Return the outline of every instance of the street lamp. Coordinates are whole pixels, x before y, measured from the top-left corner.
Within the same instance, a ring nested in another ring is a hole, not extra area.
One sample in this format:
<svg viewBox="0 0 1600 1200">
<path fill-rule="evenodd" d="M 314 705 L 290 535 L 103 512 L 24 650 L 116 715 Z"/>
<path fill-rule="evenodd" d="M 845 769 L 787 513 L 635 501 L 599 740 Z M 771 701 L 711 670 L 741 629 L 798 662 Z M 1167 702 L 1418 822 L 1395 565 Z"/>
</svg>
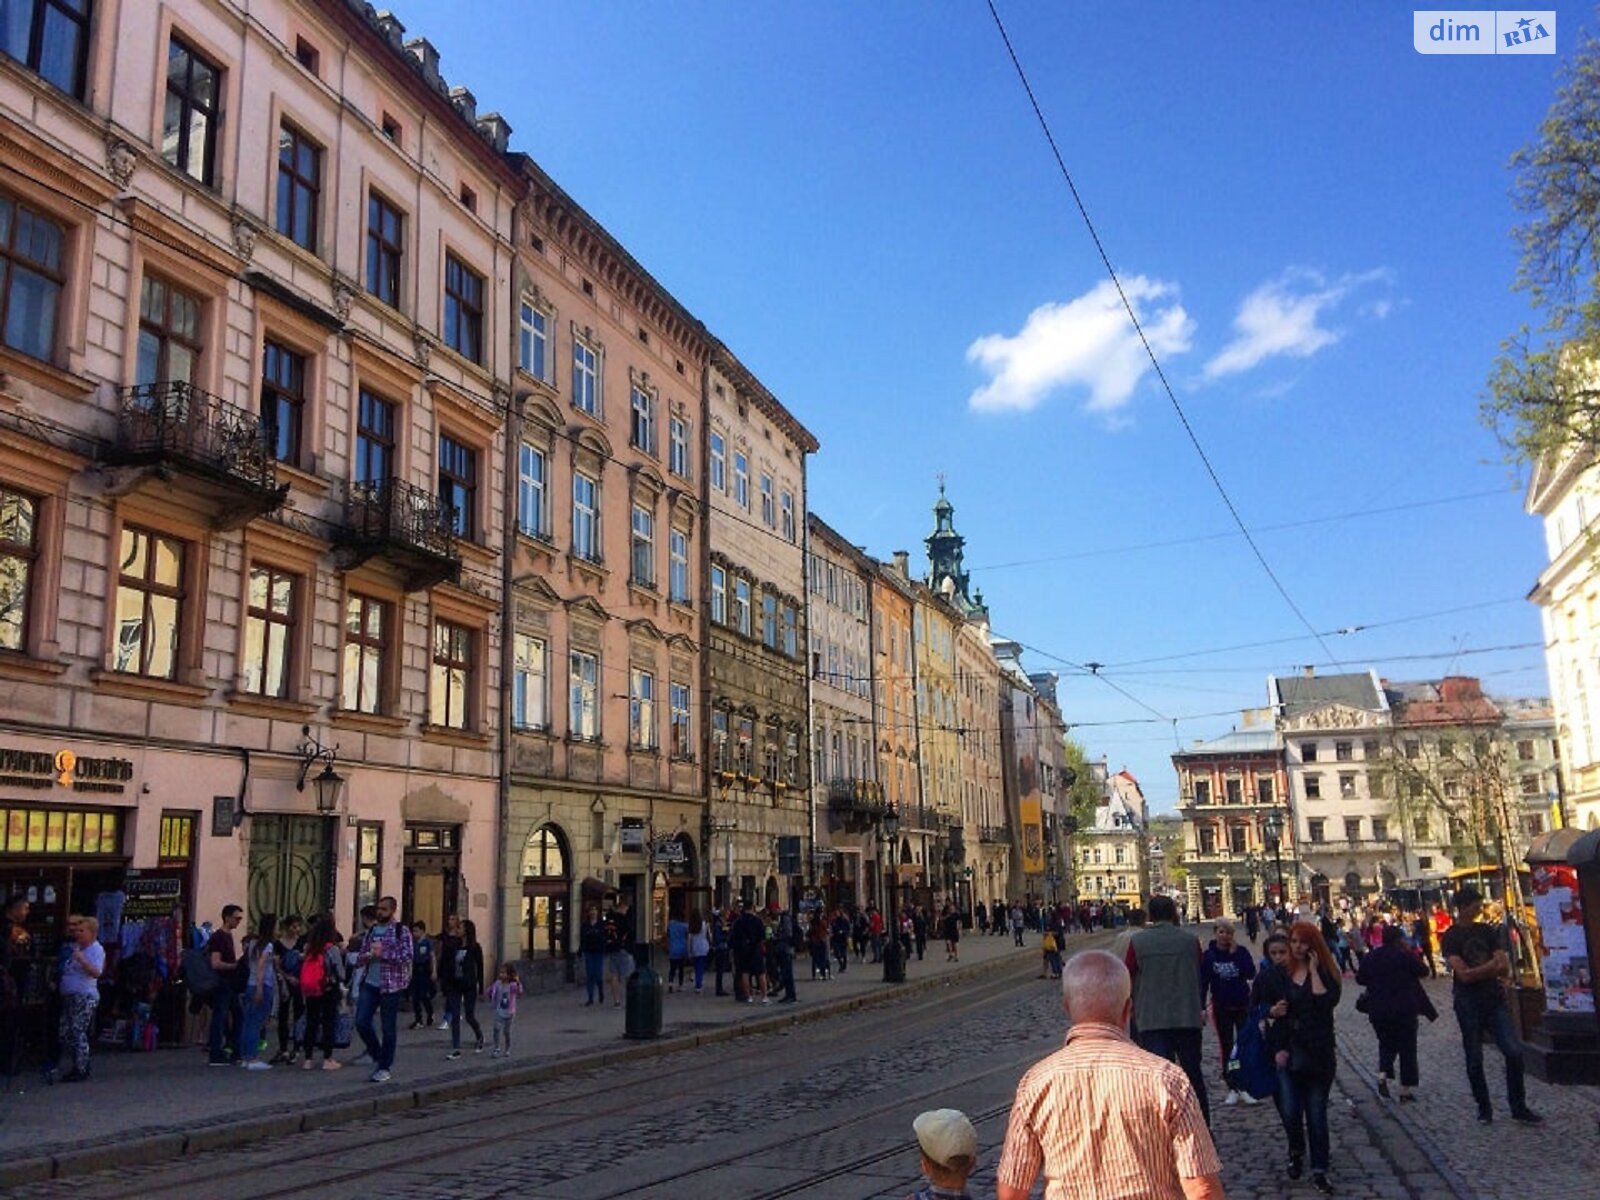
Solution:
<svg viewBox="0 0 1600 1200">
<path fill-rule="evenodd" d="M 1272 810 L 1265 818 L 1263 828 L 1269 846 L 1274 854 L 1278 887 L 1278 903 L 1281 908 L 1286 902 L 1281 854 L 1281 842 L 1284 831 L 1283 815 L 1277 810 Z"/>
<path fill-rule="evenodd" d="M 296 749 L 301 757 L 300 770 L 296 785 L 297 790 L 303 792 L 311 766 L 319 760 L 323 763 L 323 770 L 311 779 L 315 791 L 318 812 L 324 815 L 335 815 L 338 811 L 339 799 L 346 779 L 333 770 L 337 755 L 338 746 L 327 748 L 311 736 L 310 727 L 306 725 L 302 729 L 303 741 Z"/>
<path fill-rule="evenodd" d="M 883 916 L 886 936 L 882 954 L 885 982 L 903 982 L 905 977 L 904 963 L 899 935 L 899 924 L 895 916 L 894 903 L 897 879 L 898 838 L 900 815 L 892 800 L 882 816 L 883 835 L 888 840 L 890 873 L 885 879 L 887 902 Z"/>
</svg>

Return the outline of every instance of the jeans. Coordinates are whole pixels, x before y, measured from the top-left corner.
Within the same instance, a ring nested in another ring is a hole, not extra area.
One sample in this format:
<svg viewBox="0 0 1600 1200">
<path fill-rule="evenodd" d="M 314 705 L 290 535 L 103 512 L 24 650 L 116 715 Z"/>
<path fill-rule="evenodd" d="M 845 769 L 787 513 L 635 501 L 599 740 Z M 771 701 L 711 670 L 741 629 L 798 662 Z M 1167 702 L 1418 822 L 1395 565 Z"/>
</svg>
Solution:
<svg viewBox="0 0 1600 1200">
<path fill-rule="evenodd" d="M 694 972 L 694 991 L 701 992 L 707 965 L 707 955 L 698 955 L 693 958 Z"/>
<path fill-rule="evenodd" d="M 1170 1028 L 1166 1029 L 1139 1030 L 1136 1042 L 1148 1052 L 1176 1063 L 1184 1070 L 1195 1093 L 1208 1126 L 1210 1122 L 1208 1097 L 1201 1064 L 1202 1056 L 1201 1030 L 1197 1028 Z"/>
<path fill-rule="evenodd" d="M 285 1057 L 297 1049 L 292 1034 L 294 1024 L 305 1012 L 305 1002 L 297 987 L 287 986 L 282 989 L 277 1009 L 278 1054 Z"/>
<path fill-rule="evenodd" d="M 262 989 L 260 1001 L 256 1001 L 254 989 L 249 989 L 242 998 L 244 1006 L 243 1018 L 239 1040 L 238 1058 L 242 1061 L 252 1061 L 258 1057 L 261 1042 L 267 1020 L 272 1016 L 276 1007 L 276 988 L 266 987 Z"/>
<path fill-rule="evenodd" d="M 1379 1074 L 1393 1079 L 1396 1057 L 1399 1061 L 1399 1081 L 1403 1087 L 1414 1087 L 1419 1083 L 1418 1042 L 1418 1016 L 1412 1014 L 1399 1016 L 1373 1016 L 1369 1018 L 1379 1044 Z M 1481 1049 L 1480 1045 L 1480 1070 L 1481 1074 Z"/>
<path fill-rule="evenodd" d="M 237 1037 L 241 1012 L 240 994 L 234 990 L 228 981 L 224 980 L 210 993 L 211 1016 L 208 1043 L 210 1061 L 224 1063 L 227 1059 L 226 1051 L 229 1045 L 228 1034 L 231 1028 L 234 1035 L 233 1048 L 237 1054 Z"/>
<path fill-rule="evenodd" d="M 1480 1111 L 1490 1111 L 1492 1107 L 1484 1071 L 1481 1033 L 1487 1030 L 1495 1040 L 1505 1060 L 1507 1098 L 1511 1112 L 1516 1115 L 1527 1109 L 1522 1048 L 1516 1037 L 1508 1007 L 1497 990 L 1491 995 L 1477 998 L 1457 990 L 1452 1001 L 1462 1036 L 1468 1079 L 1474 1099 Z"/>
<path fill-rule="evenodd" d="M 418 971 L 414 973 L 413 981 L 409 989 L 412 1015 L 415 1024 L 433 1025 L 434 1011 L 433 1000 L 435 993 L 435 985 L 432 978 Z"/>
<path fill-rule="evenodd" d="M 1278 1074 L 1279 1084 L 1279 1109 L 1287 1136 L 1290 1155 L 1303 1159 L 1309 1142 L 1311 1171 L 1326 1172 L 1330 1164 L 1330 1153 L 1328 1123 L 1328 1101 L 1333 1077 L 1280 1070 Z"/>
<path fill-rule="evenodd" d="M 1229 1072 L 1228 1067 L 1238 1032 L 1247 1016 L 1247 1010 L 1223 1007 L 1219 1007 L 1213 1002 L 1212 1009 L 1213 1021 L 1219 1043 L 1224 1079 L 1231 1090 L 1238 1090 L 1238 1072 Z"/>
<path fill-rule="evenodd" d="M 373 1058 L 375 1070 L 390 1070 L 394 1063 L 397 1041 L 397 1018 L 401 992 L 383 992 L 375 985 L 363 983 L 359 989 L 354 1025 L 366 1051 Z M 382 1028 L 381 1043 L 374 1025 L 374 1016 L 381 1016 Z"/>
<path fill-rule="evenodd" d="M 451 1027 L 452 1049 L 459 1050 L 461 1025 L 464 1020 L 474 1032 L 478 1046 L 484 1042 L 482 1030 L 475 1016 L 475 1009 L 478 997 L 475 991 L 452 987 L 446 993 L 446 1018 Z"/>
<path fill-rule="evenodd" d="M 793 954 L 781 950 L 776 956 L 775 969 L 775 977 L 777 982 L 784 990 L 784 1000 L 797 1000 L 795 985 L 794 966 Z"/>
<path fill-rule="evenodd" d="M 585 952 L 583 956 L 586 988 L 586 1002 L 604 1001 L 604 976 L 605 956 L 603 952 Z M 447 993 L 446 1001 L 447 1013 L 449 1006 L 449 997 Z"/>
<path fill-rule="evenodd" d="M 1014 945 L 1019 946 L 1024 946 L 1023 933 L 1023 926 L 1019 923 L 1013 925 Z"/>
<path fill-rule="evenodd" d="M 509 1055 L 511 1051 L 511 1032 L 513 1020 L 512 1016 L 502 1016 L 496 1015 L 493 1019 L 492 1033 L 494 1049 L 499 1052 L 504 1039 L 504 1053 Z"/>
</svg>

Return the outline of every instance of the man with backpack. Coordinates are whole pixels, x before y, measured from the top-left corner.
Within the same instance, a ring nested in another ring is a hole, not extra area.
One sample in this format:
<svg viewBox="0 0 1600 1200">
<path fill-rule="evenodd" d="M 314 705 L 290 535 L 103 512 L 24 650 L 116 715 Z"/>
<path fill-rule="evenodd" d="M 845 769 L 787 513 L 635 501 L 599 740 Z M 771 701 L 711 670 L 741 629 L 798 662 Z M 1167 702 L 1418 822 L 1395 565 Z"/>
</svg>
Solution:
<svg viewBox="0 0 1600 1200">
<path fill-rule="evenodd" d="M 204 948 L 205 960 L 214 982 L 208 991 L 211 1013 L 208 1043 L 208 1065 L 227 1066 L 238 1053 L 237 1039 L 242 1018 L 241 998 L 247 974 L 239 962 L 233 932 L 243 920 L 243 908 L 230 903 L 221 910 L 221 927 L 212 933 Z"/>
<path fill-rule="evenodd" d="M 396 1051 L 398 1006 L 402 995 L 408 988 L 411 980 L 414 947 L 409 929 L 396 919 L 397 901 L 386 895 L 376 904 L 376 923 L 363 934 L 356 959 L 358 992 L 355 1028 L 375 1065 L 369 1080 L 379 1083 L 389 1081 Z M 381 1015 L 382 1036 L 381 1042 L 373 1021 Z"/>
</svg>

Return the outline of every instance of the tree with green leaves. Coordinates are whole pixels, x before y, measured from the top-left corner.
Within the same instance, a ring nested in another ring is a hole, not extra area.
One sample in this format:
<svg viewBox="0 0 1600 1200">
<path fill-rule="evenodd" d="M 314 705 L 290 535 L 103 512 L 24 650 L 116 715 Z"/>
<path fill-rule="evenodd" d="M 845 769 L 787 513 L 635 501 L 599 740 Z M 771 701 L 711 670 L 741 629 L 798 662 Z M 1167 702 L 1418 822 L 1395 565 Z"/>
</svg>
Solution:
<svg viewBox="0 0 1600 1200">
<path fill-rule="evenodd" d="M 1064 741 L 1064 768 L 1072 773 L 1072 782 L 1068 790 L 1068 811 L 1079 829 L 1088 828 L 1094 821 L 1096 808 L 1105 802 L 1102 784 L 1098 782 L 1090 765 L 1085 747 L 1069 736 Z"/>
<path fill-rule="evenodd" d="M 1492 370 L 1481 414 L 1517 462 L 1534 464 L 1574 453 L 1592 457 L 1600 448 L 1600 37 L 1586 33 L 1565 69 L 1555 101 L 1541 125 L 1536 140 L 1513 155 L 1513 203 L 1528 219 L 1514 230 L 1521 252 L 1515 287 L 1527 293 L 1539 320 L 1506 339 Z"/>
</svg>

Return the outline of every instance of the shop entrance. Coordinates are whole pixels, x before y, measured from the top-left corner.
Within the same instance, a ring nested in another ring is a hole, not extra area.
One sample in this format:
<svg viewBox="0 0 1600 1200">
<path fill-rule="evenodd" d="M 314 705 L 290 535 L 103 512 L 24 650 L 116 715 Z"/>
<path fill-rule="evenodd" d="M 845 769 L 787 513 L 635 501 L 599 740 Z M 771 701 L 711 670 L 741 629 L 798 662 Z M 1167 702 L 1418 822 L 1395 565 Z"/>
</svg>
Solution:
<svg viewBox="0 0 1600 1200">
<path fill-rule="evenodd" d="M 431 825 L 407 822 L 404 827 L 403 842 L 402 916 L 408 923 L 423 922 L 429 934 L 436 934 L 444 929 L 446 917 L 458 911 L 459 895 L 459 827 L 451 825 Z"/>
<path fill-rule="evenodd" d="M 318 816 L 262 813 L 251 815 L 249 858 L 248 919 L 252 929 L 263 914 L 275 914 L 281 922 L 286 916 L 307 916 L 329 912 L 332 906 L 332 820 Z"/>
<path fill-rule="evenodd" d="M 523 953 L 529 960 L 563 957 L 568 951 L 570 918 L 569 909 L 572 885 L 568 847 L 560 831 L 554 825 L 543 825 L 533 831 L 524 846 L 522 863 L 523 897 L 522 911 L 524 930 Z"/>
</svg>

